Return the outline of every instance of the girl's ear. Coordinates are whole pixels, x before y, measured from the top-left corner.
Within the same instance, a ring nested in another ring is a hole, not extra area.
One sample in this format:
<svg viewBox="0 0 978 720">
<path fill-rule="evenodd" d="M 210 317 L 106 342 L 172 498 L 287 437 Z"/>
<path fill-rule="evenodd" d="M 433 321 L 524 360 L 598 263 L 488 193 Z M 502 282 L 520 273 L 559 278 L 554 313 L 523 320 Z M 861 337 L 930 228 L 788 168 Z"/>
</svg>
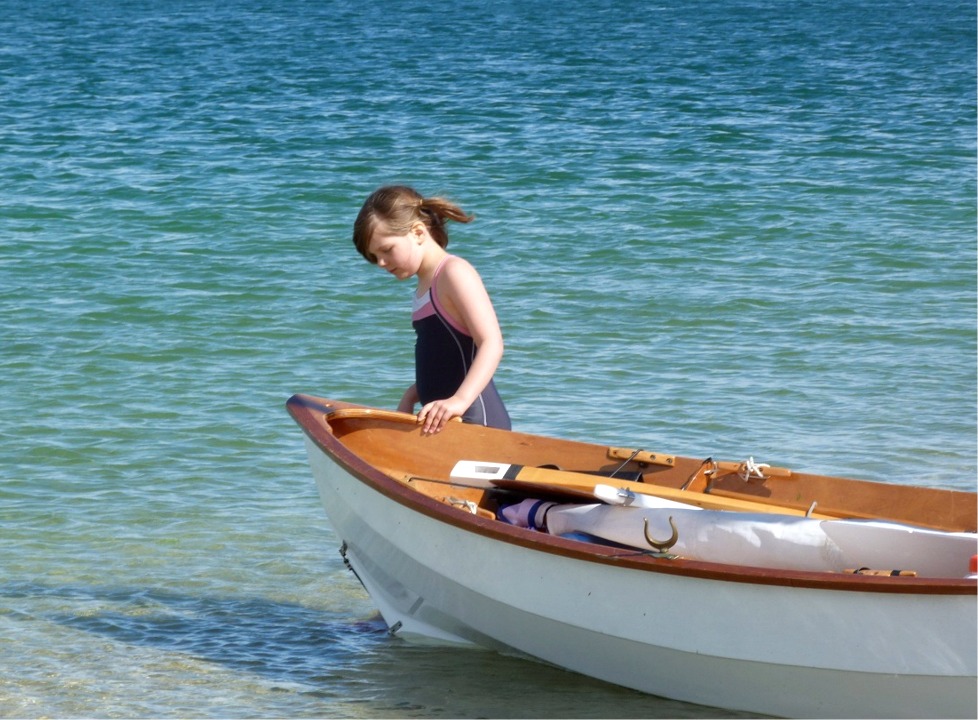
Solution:
<svg viewBox="0 0 978 720">
<path fill-rule="evenodd" d="M 420 244 L 427 234 L 427 229 L 424 223 L 419 220 L 414 223 L 411 227 L 409 233 L 416 242 Z"/>
</svg>

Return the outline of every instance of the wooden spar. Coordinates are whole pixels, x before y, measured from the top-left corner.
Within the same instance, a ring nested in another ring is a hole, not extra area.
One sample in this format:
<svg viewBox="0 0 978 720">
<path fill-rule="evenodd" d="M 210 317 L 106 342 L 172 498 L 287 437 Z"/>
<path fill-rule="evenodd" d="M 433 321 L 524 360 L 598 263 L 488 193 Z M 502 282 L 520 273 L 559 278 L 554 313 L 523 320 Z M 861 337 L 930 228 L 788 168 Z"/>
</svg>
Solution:
<svg viewBox="0 0 978 720">
<path fill-rule="evenodd" d="M 595 496 L 597 485 L 610 485 L 643 495 L 651 495 L 707 509 L 776 514 L 828 519 L 839 516 L 804 511 L 799 509 L 773 506 L 766 503 L 743 499 L 712 496 L 704 493 L 637 482 L 598 477 L 590 474 L 488 462 L 477 462 L 477 467 L 491 475 L 487 481 L 494 486 L 527 491 L 571 491 Z M 472 465 L 471 461 L 461 461 L 453 472 L 453 480 L 480 480 L 485 474 L 466 474 L 464 467 Z"/>
</svg>

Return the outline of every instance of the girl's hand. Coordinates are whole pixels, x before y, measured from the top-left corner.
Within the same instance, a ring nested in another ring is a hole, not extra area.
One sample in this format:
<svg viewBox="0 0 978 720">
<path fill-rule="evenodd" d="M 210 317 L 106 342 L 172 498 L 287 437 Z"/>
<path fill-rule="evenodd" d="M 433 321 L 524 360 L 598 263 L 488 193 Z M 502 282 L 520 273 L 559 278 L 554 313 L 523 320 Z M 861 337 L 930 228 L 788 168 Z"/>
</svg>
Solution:
<svg viewBox="0 0 978 720">
<path fill-rule="evenodd" d="M 418 423 L 423 425 L 422 430 L 422 435 L 434 435 L 441 431 L 450 420 L 463 414 L 468 407 L 454 396 L 447 399 L 434 401 L 423 406 L 418 415 Z"/>
</svg>

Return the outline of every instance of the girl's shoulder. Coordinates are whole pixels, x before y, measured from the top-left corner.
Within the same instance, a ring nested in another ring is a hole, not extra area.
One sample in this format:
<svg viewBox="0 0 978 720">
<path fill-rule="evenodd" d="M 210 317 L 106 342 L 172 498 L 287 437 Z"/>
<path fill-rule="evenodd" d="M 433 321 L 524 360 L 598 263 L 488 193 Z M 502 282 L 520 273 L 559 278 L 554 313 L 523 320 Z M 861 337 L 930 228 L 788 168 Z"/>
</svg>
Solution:
<svg viewBox="0 0 978 720">
<path fill-rule="evenodd" d="M 477 298 L 487 295 L 481 276 L 470 262 L 458 256 L 452 255 L 444 261 L 436 278 L 435 294 L 450 307 L 466 304 L 473 298 Z"/>
<path fill-rule="evenodd" d="M 438 277 L 446 277 L 452 280 L 467 279 L 480 276 L 471 263 L 465 259 L 457 255 L 448 255 L 443 262 L 438 272 Z"/>
</svg>

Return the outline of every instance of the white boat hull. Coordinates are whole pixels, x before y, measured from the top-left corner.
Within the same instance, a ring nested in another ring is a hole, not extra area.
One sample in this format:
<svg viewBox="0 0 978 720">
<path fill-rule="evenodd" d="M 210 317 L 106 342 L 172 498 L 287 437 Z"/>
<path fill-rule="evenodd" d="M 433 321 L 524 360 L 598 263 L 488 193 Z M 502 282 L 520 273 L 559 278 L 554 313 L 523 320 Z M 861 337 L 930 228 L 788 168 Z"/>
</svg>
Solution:
<svg viewBox="0 0 978 720">
<path fill-rule="evenodd" d="M 734 581 L 670 572 L 650 572 L 505 541 L 408 506 L 356 478 L 307 438 L 310 462 L 327 515 L 347 550 L 347 558 L 394 632 L 400 636 L 468 644 L 522 653 L 573 671 L 652 694 L 717 707 L 791 717 L 976 717 L 977 616 L 975 594 L 914 594 L 817 588 L 778 583 Z"/>
</svg>

